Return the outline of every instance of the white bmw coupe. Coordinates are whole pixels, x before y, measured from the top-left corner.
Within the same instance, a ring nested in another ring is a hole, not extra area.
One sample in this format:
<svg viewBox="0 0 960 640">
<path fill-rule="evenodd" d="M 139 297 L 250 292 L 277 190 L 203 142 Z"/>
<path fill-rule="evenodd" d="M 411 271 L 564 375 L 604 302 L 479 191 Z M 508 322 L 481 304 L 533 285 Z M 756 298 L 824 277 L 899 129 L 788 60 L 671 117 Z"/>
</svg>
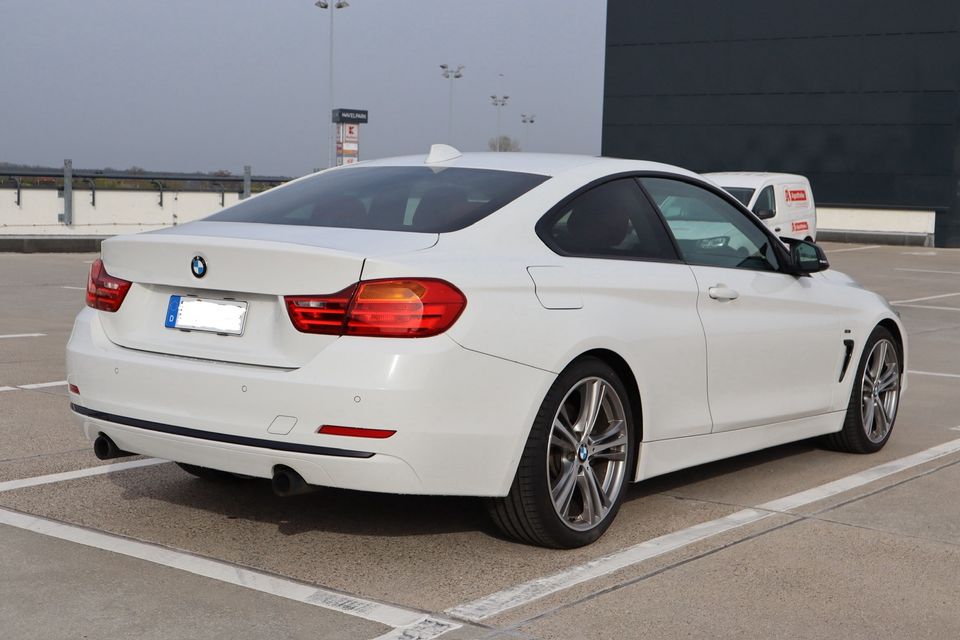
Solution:
<svg viewBox="0 0 960 640">
<path fill-rule="evenodd" d="M 90 272 L 86 308 L 79 314 L 66 351 L 71 408 L 101 459 L 137 453 L 173 460 L 188 472 L 207 479 L 272 478 L 276 493 L 287 496 L 320 486 L 393 493 L 483 496 L 496 523 L 507 535 L 527 543 L 564 548 L 588 544 L 603 534 L 617 513 L 629 482 L 799 439 L 821 436 L 828 447 L 856 453 L 877 452 L 891 435 L 905 381 L 905 330 L 885 299 L 832 270 L 816 244 L 777 238 L 733 197 L 691 171 L 655 163 L 579 156 L 460 152 L 438 144 L 427 155 L 376 161 L 316 173 L 241 202 L 200 221 L 154 232 L 108 239 Z"/>
</svg>

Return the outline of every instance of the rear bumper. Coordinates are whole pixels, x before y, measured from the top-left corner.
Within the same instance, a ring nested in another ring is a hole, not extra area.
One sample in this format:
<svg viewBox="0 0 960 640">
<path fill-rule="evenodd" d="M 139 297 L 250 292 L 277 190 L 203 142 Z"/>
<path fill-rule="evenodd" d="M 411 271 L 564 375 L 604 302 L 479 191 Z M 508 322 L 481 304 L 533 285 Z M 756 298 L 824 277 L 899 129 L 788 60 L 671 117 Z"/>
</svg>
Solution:
<svg viewBox="0 0 960 640">
<path fill-rule="evenodd" d="M 412 340 L 340 338 L 301 369 L 286 370 L 194 360 L 126 349 L 108 341 L 100 325 L 98 313 L 88 308 L 79 314 L 67 348 L 68 381 L 81 391 L 71 395 L 75 416 L 90 440 L 104 432 L 123 450 L 258 477 L 271 477 L 277 464 L 295 469 L 310 484 L 380 492 L 455 495 L 501 496 L 507 493 L 535 414 L 555 374 L 463 349 L 445 336 Z M 397 430 L 385 440 L 316 434 L 316 429 L 323 424 Z"/>
</svg>

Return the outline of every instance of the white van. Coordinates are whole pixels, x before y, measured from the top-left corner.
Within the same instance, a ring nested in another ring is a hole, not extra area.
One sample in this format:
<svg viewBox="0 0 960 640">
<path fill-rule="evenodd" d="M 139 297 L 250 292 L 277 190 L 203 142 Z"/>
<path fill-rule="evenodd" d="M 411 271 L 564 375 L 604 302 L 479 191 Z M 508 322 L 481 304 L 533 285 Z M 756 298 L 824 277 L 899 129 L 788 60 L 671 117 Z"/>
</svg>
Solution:
<svg viewBox="0 0 960 640">
<path fill-rule="evenodd" d="M 816 241 L 816 210 L 812 192 L 808 179 L 802 176 L 791 174 L 755 172 L 718 172 L 703 175 L 730 193 L 758 216 L 776 235 L 804 240 Z"/>
</svg>

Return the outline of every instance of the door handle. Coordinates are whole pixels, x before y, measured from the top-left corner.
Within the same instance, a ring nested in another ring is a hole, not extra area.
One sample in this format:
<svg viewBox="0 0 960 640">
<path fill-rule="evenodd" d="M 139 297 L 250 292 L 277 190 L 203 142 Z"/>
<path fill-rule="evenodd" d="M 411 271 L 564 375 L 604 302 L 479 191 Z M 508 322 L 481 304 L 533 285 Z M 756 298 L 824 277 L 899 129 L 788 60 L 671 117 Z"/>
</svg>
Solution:
<svg viewBox="0 0 960 640">
<path fill-rule="evenodd" d="M 736 299 L 739 297 L 739 293 L 723 284 L 718 284 L 708 289 L 708 294 L 710 298 L 721 301 L 731 301 Z"/>
</svg>

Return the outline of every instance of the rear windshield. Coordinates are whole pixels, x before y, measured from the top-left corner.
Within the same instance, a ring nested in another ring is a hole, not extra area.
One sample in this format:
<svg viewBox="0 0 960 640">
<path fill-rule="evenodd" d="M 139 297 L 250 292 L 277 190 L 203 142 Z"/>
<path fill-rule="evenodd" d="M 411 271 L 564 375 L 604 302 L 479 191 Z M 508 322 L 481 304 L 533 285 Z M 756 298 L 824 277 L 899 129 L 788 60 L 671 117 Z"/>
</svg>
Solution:
<svg viewBox="0 0 960 640">
<path fill-rule="evenodd" d="M 746 207 L 748 207 L 751 199 L 755 191 L 754 189 L 747 188 L 723 187 L 726 191 L 732 195 Z"/>
<path fill-rule="evenodd" d="M 453 231 L 469 226 L 504 206 L 546 180 L 547 176 L 506 171 L 454 168 L 408 167 L 357 167 L 350 169 L 323 173 L 271 191 L 208 217 L 207 221 L 241 222 L 435 233 Z"/>
</svg>

